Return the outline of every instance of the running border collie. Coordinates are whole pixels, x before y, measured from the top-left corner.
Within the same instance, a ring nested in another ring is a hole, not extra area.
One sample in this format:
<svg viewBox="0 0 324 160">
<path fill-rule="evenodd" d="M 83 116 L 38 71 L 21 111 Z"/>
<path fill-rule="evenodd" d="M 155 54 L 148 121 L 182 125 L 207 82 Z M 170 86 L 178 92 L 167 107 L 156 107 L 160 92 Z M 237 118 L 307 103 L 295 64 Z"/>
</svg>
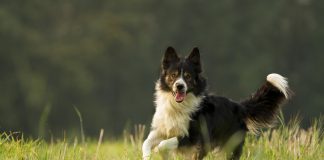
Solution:
<svg viewBox="0 0 324 160">
<path fill-rule="evenodd" d="M 202 159 L 206 156 L 208 152 L 217 149 L 231 148 L 227 153 L 228 159 L 240 159 L 244 142 L 245 134 L 249 131 L 255 133 L 261 128 L 270 127 L 276 119 L 280 108 L 280 104 L 290 97 L 290 91 L 286 78 L 278 74 L 273 73 L 268 75 L 265 82 L 252 96 L 241 102 L 235 102 L 227 98 L 209 94 L 206 90 L 206 80 L 202 75 L 202 68 L 200 60 L 200 54 L 198 48 L 194 48 L 190 54 L 184 58 L 178 56 L 174 48 L 168 47 L 162 60 L 160 77 L 156 83 L 155 90 L 155 98 L 156 110 L 152 122 L 150 132 L 142 147 L 143 159 L 149 159 L 153 150 L 163 153 L 168 153 L 168 151 L 176 151 L 181 153 L 189 159 Z M 168 154 L 164 154 L 163 158 L 167 160 Z"/>
</svg>

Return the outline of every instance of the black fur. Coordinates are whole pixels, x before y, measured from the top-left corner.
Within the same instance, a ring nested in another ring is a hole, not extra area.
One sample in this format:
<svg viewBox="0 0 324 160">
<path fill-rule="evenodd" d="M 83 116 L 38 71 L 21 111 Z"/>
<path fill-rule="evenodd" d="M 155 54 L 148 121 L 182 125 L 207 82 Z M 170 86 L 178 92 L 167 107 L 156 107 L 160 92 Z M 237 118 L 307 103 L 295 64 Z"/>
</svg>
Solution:
<svg viewBox="0 0 324 160">
<path fill-rule="evenodd" d="M 202 102 L 198 111 L 192 115 L 192 121 L 190 122 L 189 133 L 189 137 L 178 137 L 179 143 L 179 148 L 186 147 L 194 145 L 199 146 L 200 149 L 198 155 L 198 159 L 202 159 L 209 151 L 216 147 L 221 147 L 225 146 L 228 141 L 235 133 L 239 133 L 244 134 L 248 130 L 244 121 L 245 115 L 245 111 L 246 112 L 243 106 L 228 99 L 227 98 L 210 95 L 206 95 Z M 234 158 L 239 158 L 242 148 L 244 141 L 242 134 L 237 145 L 239 146 L 232 147 L 236 150 Z"/>
<path fill-rule="evenodd" d="M 184 72 L 188 72 L 191 76 L 190 80 L 186 80 L 187 85 L 188 83 L 189 89 L 188 87 L 188 92 L 193 92 L 196 96 L 204 94 L 204 93 L 206 89 L 206 79 L 201 75 L 202 69 L 201 71 L 200 54 L 198 48 L 194 48 L 193 50 L 187 58 L 179 58 L 175 51 L 172 47 L 168 47 L 162 60 L 162 69 L 159 81 L 161 85 L 160 86 L 162 90 L 167 91 L 171 91 L 172 85 L 174 81 L 171 80 L 169 83 L 168 80 L 167 76 L 175 72 L 176 72 L 180 73 L 183 68 Z"/>
<path fill-rule="evenodd" d="M 268 127 L 272 125 L 276 118 L 280 109 L 279 105 L 286 100 L 286 97 L 275 87 L 270 83 L 269 82 L 265 82 L 265 83 L 262 87 L 258 89 L 256 93 L 254 94 L 249 98 L 241 102 L 241 103 L 246 109 L 246 113 L 247 115 L 245 116 L 246 120 L 252 122 L 254 126 L 250 126 L 257 129 L 258 128 Z M 293 94 L 292 93 L 289 89 L 287 90 L 288 94 L 289 95 Z"/>
<path fill-rule="evenodd" d="M 192 119 L 189 126 L 189 135 L 184 137 L 178 137 L 179 144 L 178 149 L 195 146 L 199 149 L 196 159 L 202 159 L 210 151 L 217 147 L 224 149 L 228 152 L 228 159 L 239 159 L 241 155 L 245 135 L 250 125 L 256 130 L 263 127 L 267 127 L 273 123 L 279 110 L 279 105 L 286 99 L 284 94 L 277 88 L 267 81 L 260 89 L 249 98 L 242 102 L 235 102 L 227 98 L 212 95 L 206 92 L 206 79 L 201 75 L 202 71 L 199 52 L 198 48 L 194 48 L 190 55 L 186 58 L 183 59 L 178 57 L 175 51 L 172 47 L 169 47 L 166 52 L 162 62 L 162 70 L 160 79 L 161 89 L 165 91 L 171 91 L 171 87 L 172 81 L 167 77 L 176 72 L 180 72 L 181 69 L 190 74 L 191 78 L 185 81 L 189 87 L 188 92 L 193 92 L 196 96 L 200 96 L 204 97 L 197 111 L 191 115 Z"/>
</svg>

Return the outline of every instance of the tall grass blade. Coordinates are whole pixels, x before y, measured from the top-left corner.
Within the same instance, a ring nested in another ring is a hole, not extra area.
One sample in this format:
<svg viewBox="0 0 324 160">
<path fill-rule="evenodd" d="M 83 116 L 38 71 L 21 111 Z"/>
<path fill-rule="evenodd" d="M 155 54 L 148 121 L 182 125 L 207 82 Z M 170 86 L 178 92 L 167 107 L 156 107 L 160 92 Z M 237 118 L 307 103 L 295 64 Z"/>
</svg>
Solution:
<svg viewBox="0 0 324 160">
<path fill-rule="evenodd" d="M 81 139 L 82 144 L 85 144 L 85 137 L 83 125 L 83 121 L 81 113 L 77 108 L 75 105 L 74 108 L 79 118 L 80 124 Z"/>
<path fill-rule="evenodd" d="M 38 134 L 39 138 L 44 138 L 45 136 L 45 134 L 46 126 L 49 114 L 51 109 L 51 105 L 49 104 L 48 104 L 44 107 L 44 109 L 42 113 L 39 121 L 39 125 Z"/>
</svg>

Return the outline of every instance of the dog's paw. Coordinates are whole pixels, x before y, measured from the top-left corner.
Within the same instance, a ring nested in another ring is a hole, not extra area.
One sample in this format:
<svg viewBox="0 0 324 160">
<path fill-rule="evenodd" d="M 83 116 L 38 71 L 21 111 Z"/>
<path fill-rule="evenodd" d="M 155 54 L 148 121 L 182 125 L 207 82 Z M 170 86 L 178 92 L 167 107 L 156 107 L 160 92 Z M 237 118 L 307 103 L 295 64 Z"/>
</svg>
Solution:
<svg viewBox="0 0 324 160">
<path fill-rule="evenodd" d="M 160 151 L 168 149 L 170 145 L 168 141 L 169 140 L 164 140 L 159 143 L 159 144 L 155 149 L 155 150 Z"/>
<path fill-rule="evenodd" d="M 173 137 L 175 138 L 171 138 L 166 140 L 161 141 L 158 146 L 153 150 L 156 152 L 157 152 L 165 150 L 172 150 L 177 148 L 178 146 L 178 142 L 177 137 Z"/>
</svg>

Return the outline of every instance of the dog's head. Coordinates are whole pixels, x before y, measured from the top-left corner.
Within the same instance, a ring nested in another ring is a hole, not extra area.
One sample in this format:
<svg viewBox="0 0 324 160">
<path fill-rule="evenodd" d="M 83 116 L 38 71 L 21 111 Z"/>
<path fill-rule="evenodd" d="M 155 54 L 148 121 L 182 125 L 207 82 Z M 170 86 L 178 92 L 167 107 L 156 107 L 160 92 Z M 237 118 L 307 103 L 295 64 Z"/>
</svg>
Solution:
<svg viewBox="0 0 324 160">
<path fill-rule="evenodd" d="M 168 47 L 166 51 L 162 60 L 161 68 L 160 85 L 160 89 L 164 91 L 169 92 L 174 96 L 176 102 L 180 103 L 185 100 L 187 94 L 192 93 L 196 96 L 201 95 L 205 91 L 206 85 L 206 80 L 201 76 L 202 70 L 202 66 L 201 66 L 199 49 L 195 47 L 188 56 L 184 58 L 178 56 L 174 48 Z"/>
</svg>

